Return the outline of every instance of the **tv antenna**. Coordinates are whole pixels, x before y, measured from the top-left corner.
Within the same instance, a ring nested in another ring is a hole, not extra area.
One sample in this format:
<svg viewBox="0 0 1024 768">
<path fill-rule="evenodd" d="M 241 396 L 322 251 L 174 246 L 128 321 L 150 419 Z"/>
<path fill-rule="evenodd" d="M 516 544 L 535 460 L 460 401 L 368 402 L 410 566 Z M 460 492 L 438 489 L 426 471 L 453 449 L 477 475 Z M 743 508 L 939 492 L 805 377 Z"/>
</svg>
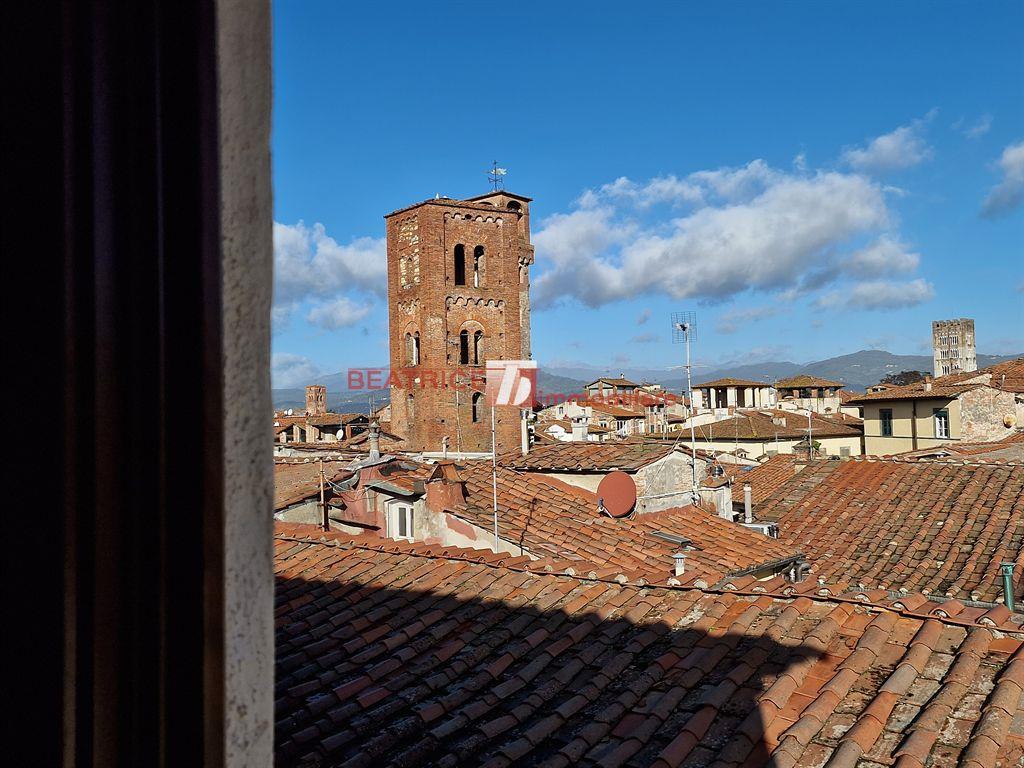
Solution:
<svg viewBox="0 0 1024 768">
<path fill-rule="evenodd" d="M 488 179 L 492 186 L 494 191 L 496 192 L 504 189 L 504 178 L 507 174 L 507 169 L 498 166 L 497 161 L 496 160 L 492 162 L 492 168 L 487 171 Z"/>
<path fill-rule="evenodd" d="M 694 312 L 683 311 L 671 313 L 672 333 L 672 342 L 685 344 L 686 390 L 683 397 L 689 397 L 688 419 L 690 426 L 690 437 L 692 480 L 691 495 L 695 506 L 699 501 L 696 461 L 695 434 L 694 417 L 695 413 L 691 371 L 691 342 L 695 341 L 696 316 Z"/>
</svg>

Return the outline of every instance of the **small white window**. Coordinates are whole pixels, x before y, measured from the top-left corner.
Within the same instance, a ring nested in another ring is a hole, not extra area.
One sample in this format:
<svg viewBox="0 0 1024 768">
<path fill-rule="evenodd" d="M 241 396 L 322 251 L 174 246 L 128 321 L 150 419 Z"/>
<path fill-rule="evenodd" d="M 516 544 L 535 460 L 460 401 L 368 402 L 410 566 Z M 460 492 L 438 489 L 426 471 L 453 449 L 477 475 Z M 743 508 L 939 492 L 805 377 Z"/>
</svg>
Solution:
<svg viewBox="0 0 1024 768">
<path fill-rule="evenodd" d="M 414 538 L 414 515 L 412 506 L 408 504 L 398 504 L 394 503 L 389 506 L 387 521 L 388 527 L 388 535 L 390 538 L 401 539 L 412 541 Z"/>
<path fill-rule="evenodd" d="M 934 414 L 935 426 L 935 436 L 938 438 L 950 438 L 949 421 L 949 415 L 948 410 L 942 409 L 937 409 Z"/>
</svg>

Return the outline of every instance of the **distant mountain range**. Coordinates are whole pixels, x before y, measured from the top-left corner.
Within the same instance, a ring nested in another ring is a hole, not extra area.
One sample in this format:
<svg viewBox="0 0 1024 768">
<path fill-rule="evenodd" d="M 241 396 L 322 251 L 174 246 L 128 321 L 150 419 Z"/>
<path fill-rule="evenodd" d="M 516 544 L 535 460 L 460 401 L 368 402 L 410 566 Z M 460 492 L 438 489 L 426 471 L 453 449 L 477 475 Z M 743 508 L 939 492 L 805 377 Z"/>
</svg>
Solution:
<svg viewBox="0 0 1024 768">
<path fill-rule="evenodd" d="M 805 373 L 842 382 L 850 389 L 861 390 L 878 382 L 887 375 L 907 370 L 915 370 L 929 373 L 932 369 L 932 357 L 924 355 L 897 355 L 881 350 L 864 350 L 819 361 L 798 364 L 788 361 L 770 361 L 754 363 L 735 363 L 709 368 L 694 366 L 693 385 L 726 377 L 741 378 L 770 383 L 782 378 L 800 373 Z M 685 380 L 685 373 L 678 367 L 657 369 L 618 367 L 613 370 L 607 367 L 567 366 L 546 367 L 547 373 L 587 382 L 592 381 L 599 376 L 616 376 L 622 373 L 630 380 L 656 382 L 672 390 L 681 390 Z M 978 355 L 978 366 L 983 367 L 1024 356 L 1022 352 L 1014 355 Z"/>
<path fill-rule="evenodd" d="M 897 355 L 881 350 L 863 350 L 855 353 L 803 364 L 784 361 L 728 364 L 710 369 L 694 367 L 694 385 L 720 378 L 729 377 L 748 379 L 770 383 L 780 378 L 805 373 L 844 383 L 848 388 L 861 391 L 890 374 L 908 370 L 931 372 L 932 357 L 924 355 Z M 602 367 L 596 366 L 547 366 L 542 362 L 539 367 L 538 386 L 542 393 L 579 393 L 585 384 L 601 376 L 616 376 L 621 373 L 633 381 L 656 382 L 673 391 L 682 390 L 685 375 L 679 367 L 669 368 Z M 349 390 L 346 373 L 337 373 L 318 377 L 316 382 L 327 386 L 327 407 L 336 412 L 369 412 L 371 403 L 378 406 L 388 401 L 387 390 Z M 273 389 L 274 408 L 305 408 L 304 388 Z M 1024 356 L 1022 352 L 1014 355 L 978 355 L 978 366 L 983 367 Z"/>
</svg>

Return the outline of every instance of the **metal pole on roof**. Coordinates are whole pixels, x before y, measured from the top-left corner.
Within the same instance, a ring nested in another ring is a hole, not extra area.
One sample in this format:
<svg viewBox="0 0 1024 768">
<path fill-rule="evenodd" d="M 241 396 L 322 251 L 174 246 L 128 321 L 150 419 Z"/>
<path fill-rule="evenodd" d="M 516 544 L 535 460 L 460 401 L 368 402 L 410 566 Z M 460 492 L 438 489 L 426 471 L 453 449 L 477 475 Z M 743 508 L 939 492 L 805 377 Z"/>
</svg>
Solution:
<svg viewBox="0 0 1024 768">
<path fill-rule="evenodd" d="M 494 549 L 496 553 L 499 552 L 498 516 L 497 491 L 496 450 L 495 411 L 495 407 L 493 403 L 491 405 L 491 427 L 492 449 L 492 478 L 494 541 Z"/>
<path fill-rule="evenodd" d="M 321 512 L 321 528 L 325 531 L 329 531 L 329 521 L 325 497 L 325 475 L 324 471 L 323 458 L 319 457 L 319 473 L 320 477 L 319 488 L 319 493 Z"/>
<path fill-rule="evenodd" d="M 812 438 L 812 412 L 809 408 L 808 413 L 808 461 L 812 458 L 813 447 Z"/>
</svg>

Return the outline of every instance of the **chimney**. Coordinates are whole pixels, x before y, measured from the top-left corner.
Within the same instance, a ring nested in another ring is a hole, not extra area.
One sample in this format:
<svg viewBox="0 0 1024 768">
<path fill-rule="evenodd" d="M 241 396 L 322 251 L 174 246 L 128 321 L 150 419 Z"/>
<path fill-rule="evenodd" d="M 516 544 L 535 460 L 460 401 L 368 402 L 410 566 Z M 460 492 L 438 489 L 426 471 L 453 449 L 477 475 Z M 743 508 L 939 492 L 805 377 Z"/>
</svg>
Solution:
<svg viewBox="0 0 1024 768">
<path fill-rule="evenodd" d="M 926 374 L 924 378 L 924 391 L 928 392 L 932 391 L 932 376 L 927 374 Z"/>
<path fill-rule="evenodd" d="M 1016 564 L 1013 562 L 1001 562 L 1000 567 L 1003 583 L 1003 590 L 1004 604 L 1011 612 L 1015 610 L 1015 603 L 1013 577 L 1013 572 Z"/>
<path fill-rule="evenodd" d="M 588 439 L 588 418 L 586 415 L 572 416 L 572 442 L 586 442 Z"/>
<path fill-rule="evenodd" d="M 305 390 L 306 398 L 306 416 L 323 416 L 326 412 L 326 386 L 317 384 L 306 386 Z"/>
<path fill-rule="evenodd" d="M 369 457 L 372 461 L 380 458 L 379 439 L 379 435 L 380 429 L 379 424 L 375 419 L 369 423 L 368 430 Z"/>
<path fill-rule="evenodd" d="M 464 505 L 466 497 L 465 483 L 459 474 L 453 461 L 441 461 L 435 467 L 425 484 L 426 495 L 425 500 L 428 510 L 439 515 L 443 510 Z"/>
<path fill-rule="evenodd" d="M 525 409 L 521 409 L 521 418 L 520 422 L 521 430 L 521 451 L 524 456 L 528 454 L 530 446 L 528 421 L 527 420 L 528 411 Z"/>
<path fill-rule="evenodd" d="M 684 574 L 685 570 L 686 551 L 680 551 L 673 554 L 674 572 L 674 576 L 680 576 Z"/>
<path fill-rule="evenodd" d="M 747 483 L 744 487 L 744 521 L 747 523 L 753 523 L 752 504 L 752 490 L 750 485 Z"/>
</svg>

